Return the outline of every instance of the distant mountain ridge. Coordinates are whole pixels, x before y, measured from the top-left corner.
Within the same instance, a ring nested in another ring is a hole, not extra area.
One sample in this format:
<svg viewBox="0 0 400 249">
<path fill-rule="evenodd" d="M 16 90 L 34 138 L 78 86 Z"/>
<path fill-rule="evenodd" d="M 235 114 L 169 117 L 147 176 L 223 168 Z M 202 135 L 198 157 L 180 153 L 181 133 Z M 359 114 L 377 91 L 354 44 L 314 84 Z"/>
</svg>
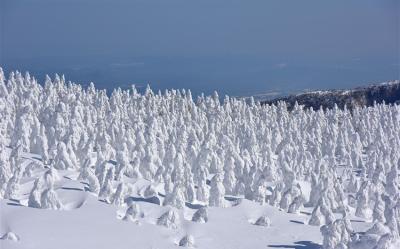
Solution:
<svg viewBox="0 0 400 249">
<path fill-rule="evenodd" d="M 282 100 L 287 103 L 289 109 L 292 109 L 296 102 L 300 105 L 303 105 L 306 109 L 311 107 L 315 110 L 318 109 L 322 106 L 323 109 L 329 109 L 333 108 L 335 104 L 342 109 L 346 106 L 349 109 L 354 109 L 355 107 L 372 106 L 375 102 L 380 103 L 384 102 L 388 104 L 400 104 L 400 80 L 396 80 L 372 85 L 365 87 L 359 87 L 349 90 L 337 90 L 315 91 L 281 97 L 270 100 L 261 101 L 262 104 L 275 104 Z"/>
</svg>

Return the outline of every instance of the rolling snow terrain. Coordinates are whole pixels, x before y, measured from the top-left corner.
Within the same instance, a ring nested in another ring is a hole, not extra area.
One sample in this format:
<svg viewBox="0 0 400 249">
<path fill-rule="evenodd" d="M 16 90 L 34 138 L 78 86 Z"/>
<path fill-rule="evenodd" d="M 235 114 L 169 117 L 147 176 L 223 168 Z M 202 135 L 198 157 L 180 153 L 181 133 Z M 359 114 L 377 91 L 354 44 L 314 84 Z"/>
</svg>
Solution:
<svg viewBox="0 0 400 249">
<path fill-rule="evenodd" d="M 356 106 L 351 111 L 337 108 L 315 111 L 294 105 L 290 112 L 285 102 L 269 105 L 226 97 L 221 104 L 217 93 L 212 96 L 200 96 L 194 101 L 190 91 L 176 90 L 155 93 L 148 87 L 143 95 L 133 87 L 128 92 L 117 89 L 109 96 L 102 90 L 97 90 L 92 83 L 88 88 L 65 81 L 64 77 L 47 78 L 42 86 L 31 75 L 14 72 L 6 79 L 0 68 L 0 249 L 38 248 L 42 249 L 91 248 L 134 248 L 165 249 L 169 248 L 234 249 L 286 248 L 305 249 L 400 249 L 400 106 L 379 104 L 362 108 Z"/>
</svg>

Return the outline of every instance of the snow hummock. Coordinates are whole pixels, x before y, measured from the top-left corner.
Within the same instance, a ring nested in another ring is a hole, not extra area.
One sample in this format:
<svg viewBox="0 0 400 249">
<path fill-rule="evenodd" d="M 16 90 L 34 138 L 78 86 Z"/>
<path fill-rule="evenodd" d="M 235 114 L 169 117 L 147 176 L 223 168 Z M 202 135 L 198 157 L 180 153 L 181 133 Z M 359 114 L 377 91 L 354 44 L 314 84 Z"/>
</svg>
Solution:
<svg viewBox="0 0 400 249">
<path fill-rule="evenodd" d="M 257 221 L 253 224 L 260 226 L 264 226 L 269 227 L 271 225 L 271 221 L 270 220 L 267 216 L 264 215 L 262 216 L 256 220 Z"/>
<path fill-rule="evenodd" d="M 187 235 L 183 237 L 179 242 L 179 246 L 183 247 L 187 247 L 191 248 L 195 245 L 193 236 L 189 235 Z"/>
<path fill-rule="evenodd" d="M 208 222 L 208 212 L 206 207 L 201 207 L 194 213 L 192 217 L 192 221 L 197 222 L 204 223 Z"/>
<path fill-rule="evenodd" d="M 0 239 L 3 240 L 18 241 L 20 240 L 18 236 L 14 233 L 12 232 L 8 232 L 4 234 Z"/>
</svg>

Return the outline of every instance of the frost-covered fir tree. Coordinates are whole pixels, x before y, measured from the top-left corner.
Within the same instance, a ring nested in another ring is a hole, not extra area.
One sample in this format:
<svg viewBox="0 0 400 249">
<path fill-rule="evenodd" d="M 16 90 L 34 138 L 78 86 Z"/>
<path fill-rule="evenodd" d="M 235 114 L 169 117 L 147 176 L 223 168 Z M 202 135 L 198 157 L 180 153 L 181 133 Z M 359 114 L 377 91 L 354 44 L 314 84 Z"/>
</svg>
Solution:
<svg viewBox="0 0 400 249">
<path fill-rule="evenodd" d="M 60 142 L 57 147 L 57 154 L 55 158 L 55 162 L 54 166 L 55 168 L 64 170 L 67 169 L 74 168 L 78 165 L 74 165 L 72 161 L 71 160 L 69 153 L 68 155 L 67 147 L 64 142 Z"/>
<path fill-rule="evenodd" d="M 53 186 L 54 186 L 56 182 L 60 180 L 61 178 L 57 170 L 57 169 L 54 168 L 52 164 L 51 164 L 49 169 L 44 173 L 43 177 L 45 182 L 48 187 Z"/>
<path fill-rule="evenodd" d="M 40 178 L 37 178 L 34 183 L 33 187 L 30 193 L 28 201 L 28 206 L 30 207 L 37 208 L 41 208 L 41 194 L 42 194 Z"/>
<path fill-rule="evenodd" d="M 126 209 L 125 217 L 124 215 L 123 220 L 127 221 L 131 221 L 136 223 L 139 224 L 139 223 L 138 219 L 144 216 L 140 208 L 140 206 L 136 203 L 131 202 L 127 210 Z"/>
<path fill-rule="evenodd" d="M 253 195 L 253 200 L 260 203 L 262 205 L 265 203 L 267 194 L 267 182 L 263 175 L 262 175 L 258 181 L 257 186 L 256 184 L 255 189 Z"/>
<path fill-rule="evenodd" d="M 389 172 L 386 176 L 386 184 L 385 189 L 387 193 L 393 196 L 394 196 L 400 192 L 399 188 L 400 190 L 399 173 L 400 175 L 399 170 L 398 168 L 400 164 L 400 158 L 398 163 L 398 165 L 394 164 Z"/>
<path fill-rule="evenodd" d="M 159 217 L 157 221 L 157 225 L 165 226 L 165 227 L 173 229 L 177 229 L 179 227 L 180 223 L 180 219 L 179 214 L 175 209 L 171 208 Z"/>
<path fill-rule="evenodd" d="M 226 162 L 224 168 L 225 173 L 223 182 L 226 194 L 234 194 L 235 187 L 236 185 L 236 178 L 234 170 L 235 168 L 235 161 L 233 157 L 229 157 Z"/>
<path fill-rule="evenodd" d="M 115 192 L 112 196 L 110 202 L 115 205 L 120 206 L 124 203 L 125 193 L 125 187 L 123 182 L 122 182 L 120 183 L 119 183 Z"/>
<path fill-rule="evenodd" d="M 376 222 L 380 222 L 385 223 L 385 218 L 384 214 L 385 208 L 385 204 L 380 195 L 378 194 L 376 194 L 375 200 L 375 204 L 373 210 L 373 215 L 372 213 L 373 221 Z"/>
<path fill-rule="evenodd" d="M 315 206 L 312 212 L 310 220 L 308 222 L 309 225 L 316 226 L 320 226 L 324 224 L 325 222 L 323 214 L 321 213 L 320 208 L 319 206 Z"/>
<path fill-rule="evenodd" d="M 225 189 L 223 183 L 223 178 L 222 174 L 218 173 L 212 178 L 211 183 L 210 195 L 209 200 L 209 204 L 210 206 L 221 207 L 226 207 L 225 193 Z"/>
<path fill-rule="evenodd" d="M 3 196 L 7 186 L 8 182 L 11 177 L 12 173 L 11 172 L 10 163 L 8 155 L 6 153 L 6 147 L 2 144 L 0 143 L 1 144 L 0 147 L 0 197 L 2 197 Z"/>
<path fill-rule="evenodd" d="M 90 171 L 89 172 L 89 173 L 86 179 L 87 179 L 89 187 L 89 191 L 95 194 L 98 194 L 100 190 L 100 184 L 98 179 L 95 174 Z"/>
<path fill-rule="evenodd" d="M 185 196 L 182 188 L 182 184 L 180 183 L 176 183 L 172 193 L 167 194 L 163 203 L 164 206 L 168 205 L 181 209 L 185 206 Z"/>
<path fill-rule="evenodd" d="M 53 186 L 50 186 L 50 187 L 43 191 L 41 195 L 41 202 L 40 204 L 41 208 L 46 209 L 52 209 L 56 210 L 64 208 L 63 207 L 63 206 L 59 199 L 57 194 L 53 188 Z"/>
<path fill-rule="evenodd" d="M 130 164 L 128 156 L 128 152 L 126 144 L 123 144 L 122 149 L 118 151 L 116 156 L 117 161 L 116 180 L 121 180 L 122 177 L 125 173 Z"/>
<path fill-rule="evenodd" d="M 107 172 L 106 176 L 103 183 L 100 188 L 99 197 L 105 199 L 106 201 L 110 201 L 111 196 L 113 193 L 113 184 L 112 184 L 114 177 L 114 170 L 113 168 L 109 168 Z"/>
<path fill-rule="evenodd" d="M 357 206 L 356 210 L 355 215 L 362 218 L 366 218 L 366 219 L 370 218 L 371 212 L 371 210 L 368 203 L 369 203 L 369 197 L 368 186 L 368 182 L 363 182 L 366 184 L 362 184 L 362 185 L 358 193 L 357 194 Z"/>
<path fill-rule="evenodd" d="M 18 199 L 19 197 L 20 186 L 21 172 L 19 168 L 17 168 L 14 172 L 13 176 L 12 176 L 8 182 L 5 190 L 4 197 L 6 199 Z"/>
</svg>

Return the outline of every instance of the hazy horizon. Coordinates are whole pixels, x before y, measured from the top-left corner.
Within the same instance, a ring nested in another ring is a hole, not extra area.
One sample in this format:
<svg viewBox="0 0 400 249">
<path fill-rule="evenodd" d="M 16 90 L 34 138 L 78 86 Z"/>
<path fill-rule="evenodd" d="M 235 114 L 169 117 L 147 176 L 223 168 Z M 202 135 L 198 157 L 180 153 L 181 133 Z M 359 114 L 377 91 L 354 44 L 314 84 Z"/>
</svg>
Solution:
<svg viewBox="0 0 400 249">
<path fill-rule="evenodd" d="M 93 81 L 100 88 L 129 87 L 132 83 L 140 87 L 150 83 L 153 89 L 180 88 L 191 89 L 193 94 L 210 93 L 216 90 L 222 95 L 245 96 L 263 94 L 282 94 L 310 89 L 348 88 L 390 80 L 399 79 L 399 2 L 394 0 L 377 1 L 369 0 L 322 2 L 317 0 L 296 2 L 287 0 L 273 1 L 205 0 L 201 1 L 187 0 L 113 0 L 68 0 L 3 0 L 0 4 L 0 64 L 7 73 L 11 70 L 28 71 L 42 82 L 46 74 L 63 73 L 67 80 L 86 85 Z"/>
</svg>

